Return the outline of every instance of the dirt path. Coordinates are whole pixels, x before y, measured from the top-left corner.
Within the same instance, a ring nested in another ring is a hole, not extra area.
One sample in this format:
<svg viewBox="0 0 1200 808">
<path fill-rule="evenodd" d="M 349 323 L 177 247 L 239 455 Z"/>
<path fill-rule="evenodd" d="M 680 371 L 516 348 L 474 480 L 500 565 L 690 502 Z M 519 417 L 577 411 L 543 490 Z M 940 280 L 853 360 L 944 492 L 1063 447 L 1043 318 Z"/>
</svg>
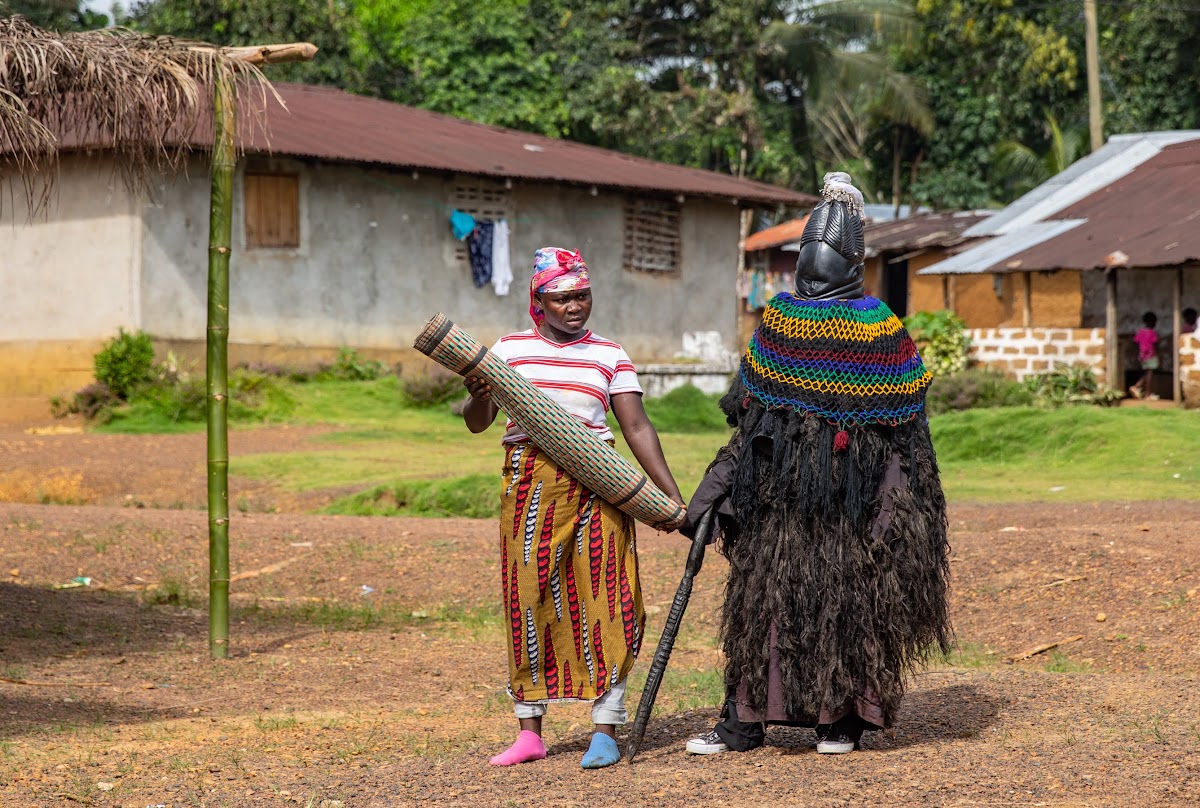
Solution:
<svg viewBox="0 0 1200 808">
<path fill-rule="evenodd" d="M 207 654 L 205 514 L 189 505 L 202 485 L 203 438 L 28 434 L 13 428 L 0 433 L 0 481 L 21 473 L 78 475 L 91 506 L 0 503 L 0 677 L 0 711 L 0 805 L 76 805 L 558 805 L 807 804 L 1124 806 L 1138 804 L 1195 805 L 1200 789 L 1200 542 L 1195 538 L 1200 502 L 952 508 L 954 616 L 962 653 L 915 679 L 896 728 L 866 738 L 863 752 L 832 759 L 813 753 L 811 731 L 772 729 L 765 749 L 699 759 L 681 750 L 688 734 L 710 728 L 720 692 L 716 624 L 724 567 L 717 557 L 706 564 L 638 763 L 585 774 L 578 766 L 589 733 L 586 706 L 560 706 L 547 719 L 548 760 L 510 770 L 491 770 L 485 759 L 506 745 L 514 728 L 506 699 L 492 523 L 469 520 L 380 519 L 249 512 L 233 516 L 233 659 L 214 663 Z M 679 538 L 641 530 L 639 540 L 651 635 L 656 640 L 687 549 Z M 261 430 L 234 435 L 233 452 L 287 450 L 310 437 L 300 430 Z M 186 508 L 121 507 L 130 493 L 144 502 Z M 1054 649 L 1009 662 L 1032 648 L 1067 640 Z M 640 689 L 644 659 L 632 683 Z"/>
</svg>

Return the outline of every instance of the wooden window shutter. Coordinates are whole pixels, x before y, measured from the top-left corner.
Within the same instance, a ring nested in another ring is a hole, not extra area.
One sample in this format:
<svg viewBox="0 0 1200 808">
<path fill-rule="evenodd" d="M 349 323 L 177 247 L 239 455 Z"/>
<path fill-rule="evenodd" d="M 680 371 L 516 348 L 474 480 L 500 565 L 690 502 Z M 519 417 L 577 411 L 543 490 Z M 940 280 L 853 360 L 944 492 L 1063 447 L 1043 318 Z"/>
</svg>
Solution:
<svg viewBox="0 0 1200 808">
<path fill-rule="evenodd" d="M 662 274 L 678 274 L 680 270 L 681 222 L 681 205 L 671 201 L 646 199 L 627 199 L 624 215 L 624 237 L 623 266 L 628 271 Z"/>
<path fill-rule="evenodd" d="M 300 246 L 299 177 L 295 175 L 255 173 L 247 172 L 243 179 L 243 193 L 246 248 L 296 248 Z"/>
</svg>

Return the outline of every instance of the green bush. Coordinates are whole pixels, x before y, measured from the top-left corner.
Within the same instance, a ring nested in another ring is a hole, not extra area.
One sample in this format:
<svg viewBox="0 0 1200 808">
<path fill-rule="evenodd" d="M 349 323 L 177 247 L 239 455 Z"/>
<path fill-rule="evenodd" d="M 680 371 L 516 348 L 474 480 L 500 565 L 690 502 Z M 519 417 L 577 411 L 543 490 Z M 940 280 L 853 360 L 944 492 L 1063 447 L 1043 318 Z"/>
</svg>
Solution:
<svg viewBox="0 0 1200 808">
<path fill-rule="evenodd" d="M 74 393 L 68 401 L 54 396 L 51 400 L 51 411 L 54 416 L 61 418 L 73 414 L 82 414 L 86 420 L 96 423 L 107 423 L 112 417 L 113 409 L 123 402 L 105 383 L 95 382 Z"/>
<path fill-rule="evenodd" d="M 958 373 L 966 369 L 970 339 L 965 332 L 965 323 L 951 310 L 942 310 L 937 312 L 917 312 L 905 318 L 904 323 L 917 345 L 924 363 L 935 377 Z"/>
<path fill-rule="evenodd" d="M 405 377 L 401 383 L 401 393 L 403 401 L 409 406 L 418 407 L 429 407 L 442 405 L 465 397 L 466 391 L 461 377 L 449 371 L 436 367 L 431 371 Z"/>
<path fill-rule="evenodd" d="M 119 398 L 127 400 L 139 386 L 151 380 L 153 373 L 154 350 L 151 336 L 140 330 L 131 334 L 120 327 L 118 336 L 108 341 L 100 352 L 94 356 L 95 379 L 105 385 Z"/>
<path fill-rule="evenodd" d="M 387 368 L 381 361 L 364 359 L 356 350 L 343 346 L 339 351 L 338 357 L 332 366 L 322 368 L 315 376 L 315 380 L 320 381 L 330 380 L 345 381 L 364 381 L 375 380 L 387 374 Z"/>
<path fill-rule="evenodd" d="M 1048 407 L 1058 407 L 1070 405 L 1088 405 L 1111 406 L 1122 398 L 1122 394 L 1098 382 L 1092 369 L 1083 365 L 1069 365 L 1062 363 L 1056 363 L 1053 371 L 1026 378 L 1024 385 L 1037 404 Z"/>
<path fill-rule="evenodd" d="M 672 390 L 662 397 L 645 400 L 644 406 L 651 421 L 658 432 L 683 434 L 720 432 L 728 430 L 725 416 L 718 406 L 720 395 L 705 393 L 693 385 L 687 384 Z"/>
<path fill-rule="evenodd" d="M 1030 405 L 1034 397 L 1026 386 L 993 369 L 980 367 L 969 369 L 947 375 L 935 376 L 926 396 L 927 413 L 932 416 L 948 412 L 980 408 Z"/>
<path fill-rule="evenodd" d="M 500 494 L 498 475 L 477 474 L 449 479 L 413 481 L 381 486 L 339 500 L 324 509 L 325 513 L 344 515 L 398 515 L 440 517 L 497 518 L 500 512 Z"/>
<path fill-rule="evenodd" d="M 178 368 L 170 360 L 160 365 L 156 379 L 141 386 L 130 400 L 128 409 L 118 414 L 121 418 L 144 422 L 148 425 L 202 423 L 207 419 L 207 383 L 205 378 Z M 238 368 L 228 376 L 228 419 L 232 422 L 262 422 L 283 420 L 294 411 L 297 402 L 285 382 L 264 372 Z"/>
</svg>

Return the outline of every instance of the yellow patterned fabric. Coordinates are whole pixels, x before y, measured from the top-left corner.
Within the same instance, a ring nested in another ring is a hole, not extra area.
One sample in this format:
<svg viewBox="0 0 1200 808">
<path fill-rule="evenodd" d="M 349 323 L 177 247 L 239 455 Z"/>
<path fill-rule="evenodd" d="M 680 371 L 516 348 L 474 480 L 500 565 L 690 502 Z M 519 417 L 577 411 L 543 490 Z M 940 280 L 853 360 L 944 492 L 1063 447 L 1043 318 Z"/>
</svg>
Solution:
<svg viewBox="0 0 1200 808">
<path fill-rule="evenodd" d="M 502 479 L 502 504 L 500 533 L 503 600 L 510 629 L 508 648 L 511 696 L 520 701 L 594 700 L 627 676 L 639 651 L 645 625 L 639 581 L 633 519 L 581 486 L 531 443 L 509 444 Z"/>
</svg>

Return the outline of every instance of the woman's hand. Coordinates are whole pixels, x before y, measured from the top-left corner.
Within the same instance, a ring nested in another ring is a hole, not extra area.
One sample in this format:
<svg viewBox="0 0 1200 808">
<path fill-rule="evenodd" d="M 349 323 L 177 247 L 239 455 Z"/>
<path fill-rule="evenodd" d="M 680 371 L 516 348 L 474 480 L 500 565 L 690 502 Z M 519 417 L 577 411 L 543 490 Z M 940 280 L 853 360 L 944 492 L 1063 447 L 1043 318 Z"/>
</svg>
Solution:
<svg viewBox="0 0 1200 808">
<path fill-rule="evenodd" d="M 498 412 L 498 407 L 492 399 L 491 385 L 484 379 L 469 375 L 464 378 L 464 384 L 471 396 L 464 407 L 463 412 L 464 421 L 471 432 L 478 433 L 487 429 L 494 421 Z"/>
<path fill-rule="evenodd" d="M 491 386 L 485 379 L 470 375 L 464 378 L 464 385 L 472 397 L 481 402 L 487 402 L 491 400 Z"/>
</svg>

